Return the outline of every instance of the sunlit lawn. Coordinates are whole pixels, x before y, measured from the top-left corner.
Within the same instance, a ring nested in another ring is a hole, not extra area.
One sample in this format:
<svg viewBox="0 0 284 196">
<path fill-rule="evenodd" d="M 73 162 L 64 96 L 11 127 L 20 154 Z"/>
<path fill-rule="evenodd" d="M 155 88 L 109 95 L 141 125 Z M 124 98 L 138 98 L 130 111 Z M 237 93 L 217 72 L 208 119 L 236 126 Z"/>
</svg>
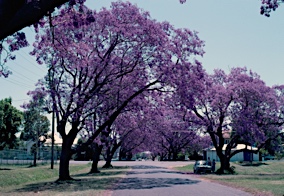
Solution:
<svg viewBox="0 0 284 196">
<path fill-rule="evenodd" d="M 235 167 L 236 174 L 232 175 L 214 175 L 216 174 L 199 175 L 199 177 L 219 182 L 219 183 L 239 188 L 252 193 L 256 195 L 269 195 L 284 196 L 284 162 L 277 161 L 275 162 L 266 161 L 261 163 L 245 164 L 241 164 L 231 163 L 231 165 Z M 193 165 L 188 165 L 188 166 L 177 168 L 177 169 L 188 172 L 193 172 Z M 216 163 L 216 168 L 218 168 L 220 164 Z"/>
<path fill-rule="evenodd" d="M 87 174 L 90 170 L 91 164 L 85 164 L 83 165 L 70 165 L 70 171 L 71 175 L 76 181 L 59 182 L 55 182 L 58 177 L 58 165 L 56 165 L 54 170 L 51 170 L 48 165 L 44 166 L 32 167 L 30 168 L 22 166 L 6 166 L 0 165 L 0 195 L 31 195 L 35 194 L 40 195 L 99 195 L 108 195 L 107 191 L 111 188 L 124 176 L 128 169 L 125 167 L 115 167 L 112 169 L 101 169 L 101 173 L 95 174 Z"/>
</svg>

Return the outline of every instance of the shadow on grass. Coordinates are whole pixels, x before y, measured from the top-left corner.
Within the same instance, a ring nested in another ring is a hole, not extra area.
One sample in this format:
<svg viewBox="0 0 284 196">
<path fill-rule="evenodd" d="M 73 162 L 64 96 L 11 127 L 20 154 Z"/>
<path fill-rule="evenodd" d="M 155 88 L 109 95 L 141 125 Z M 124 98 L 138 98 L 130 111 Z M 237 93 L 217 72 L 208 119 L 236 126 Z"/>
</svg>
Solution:
<svg viewBox="0 0 284 196">
<path fill-rule="evenodd" d="M 240 164 L 242 166 L 247 166 L 250 167 L 248 166 L 257 167 L 263 165 L 269 165 L 267 163 L 259 162 L 252 163 L 248 162 Z"/>
<path fill-rule="evenodd" d="M 117 177 L 97 178 L 92 176 L 87 178 L 81 178 L 80 180 L 72 181 L 47 182 L 36 183 L 27 185 L 23 188 L 18 189 L 13 191 L 20 193 L 35 192 L 42 192 L 47 191 L 51 193 L 54 192 L 63 192 L 67 194 L 70 192 L 93 190 L 106 190 L 113 189 L 111 190 L 134 189 L 150 189 L 155 188 L 170 187 L 176 185 L 186 185 L 195 184 L 201 181 L 193 180 L 177 178 L 123 178 Z"/>
<path fill-rule="evenodd" d="M 267 181 L 276 180 L 284 180 L 284 174 L 278 174 L 274 173 L 276 174 L 258 174 L 250 175 L 246 175 L 245 179 L 248 180 L 269 180 Z"/>
<path fill-rule="evenodd" d="M 88 178 L 82 178 L 79 180 L 52 182 L 43 182 L 39 183 L 29 184 L 22 188 L 15 190 L 12 191 L 15 192 L 21 193 L 30 192 L 42 192 L 47 191 L 52 193 L 53 192 L 65 192 L 66 194 L 77 191 L 96 190 L 105 190 L 110 189 L 113 184 L 115 184 L 122 178 L 111 177 L 113 178 L 100 178 L 90 177 Z"/>
<path fill-rule="evenodd" d="M 103 176 L 101 177 L 106 176 L 104 177 L 118 175 L 126 174 L 128 172 L 126 171 L 122 171 L 118 170 L 114 171 L 108 170 L 110 171 L 100 170 L 100 173 L 84 173 L 72 175 L 74 177 L 90 176 Z"/>
<path fill-rule="evenodd" d="M 0 170 L 11 170 L 13 169 L 7 168 L 0 168 Z"/>
</svg>

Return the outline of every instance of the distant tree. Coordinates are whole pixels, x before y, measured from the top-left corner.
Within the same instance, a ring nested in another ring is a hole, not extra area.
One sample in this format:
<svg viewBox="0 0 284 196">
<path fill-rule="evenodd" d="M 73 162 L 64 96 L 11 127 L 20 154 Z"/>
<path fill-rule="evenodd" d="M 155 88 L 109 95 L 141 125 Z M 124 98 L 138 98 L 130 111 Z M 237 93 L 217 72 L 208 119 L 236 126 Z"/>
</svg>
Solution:
<svg viewBox="0 0 284 196">
<path fill-rule="evenodd" d="M 169 160 L 176 161 L 178 157 L 178 154 L 185 154 L 186 150 L 191 146 L 195 146 L 196 142 L 199 142 L 200 137 L 194 129 L 194 126 L 190 125 L 188 122 L 183 119 L 184 113 L 177 107 L 171 107 L 169 100 L 161 104 L 161 102 L 153 108 L 151 112 L 149 111 L 151 118 L 147 121 L 148 127 L 151 131 L 151 136 L 148 142 L 148 146 L 152 146 L 148 150 L 160 155 L 160 161 L 165 159 Z"/>
<path fill-rule="evenodd" d="M 186 150 L 187 154 L 188 153 L 191 160 L 196 160 L 203 159 L 203 150 L 207 148 L 212 146 L 211 144 L 212 142 L 210 136 L 206 135 L 202 135 L 204 136 L 200 136 L 196 141 L 197 142 L 192 143 Z"/>
<path fill-rule="evenodd" d="M 75 154 L 73 155 L 74 159 L 74 160 L 87 161 L 91 160 L 92 159 L 93 151 L 90 145 L 86 145 L 85 140 L 84 142 L 82 138 L 79 138 L 76 145 L 75 146 L 74 150 Z"/>
<path fill-rule="evenodd" d="M 21 133 L 20 139 L 27 141 L 29 141 L 34 142 L 32 150 L 34 154 L 34 166 L 36 166 L 36 163 L 37 155 L 40 159 L 39 155 L 38 151 L 40 147 L 49 137 L 48 132 L 50 131 L 49 126 L 50 128 L 50 122 L 46 116 L 42 115 L 43 111 L 44 101 L 43 103 L 43 98 L 38 96 L 36 100 L 32 100 L 25 106 L 24 117 L 24 128 Z"/>
<path fill-rule="evenodd" d="M 12 105 L 12 99 L 10 98 L 7 98 L 0 100 L 0 150 L 2 150 L 5 148 L 15 148 L 17 145 L 17 140 L 16 133 L 18 133 L 19 132 L 22 125 L 22 122 L 23 116 L 22 112 L 17 109 L 13 106 Z"/>
<path fill-rule="evenodd" d="M 145 140 L 149 135 L 150 133 L 146 126 L 147 122 L 147 118 L 144 115 L 140 104 L 140 107 L 136 107 L 123 113 L 117 118 L 112 126 L 112 131 L 109 136 L 105 146 L 106 149 L 105 154 L 105 158 L 106 162 L 104 166 L 106 168 L 111 167 L 111 160 L 113 157 L 115 152 L 120 148 L 119 157 L 120 161 L 123 154 L 127 158 L 126 154 L 134 154 L 136 149 L 140 147 Z M 143 109 L 147 109 L 147 105 L 143 105 Z"/>
</svg>

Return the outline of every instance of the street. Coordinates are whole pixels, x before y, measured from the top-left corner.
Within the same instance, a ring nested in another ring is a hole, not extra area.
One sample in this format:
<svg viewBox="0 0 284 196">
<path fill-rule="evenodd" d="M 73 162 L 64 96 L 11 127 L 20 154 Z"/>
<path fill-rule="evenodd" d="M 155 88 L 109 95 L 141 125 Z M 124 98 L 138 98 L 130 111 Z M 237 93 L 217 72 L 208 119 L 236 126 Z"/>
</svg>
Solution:
<svg viewBox="0 0 284 196">
<path fill-rule="evenodd" d="M 208 196 L 220 196 L 224 195 L 229 196 L 250 196 L 251 194 L 244 192 L 240 190 L 203 180 L 197 176 L 199 175 L 187 174 L 171 169 L 173 167 L 186 165 L 194 163 L 192 162 L 168 162 L 146 161 L 120 162 L 112 162 L 113 166 L 130 166 L 132 170 L 127 173 L 126 177 L 121 180 L 120 183 L 115 186 L 111 192 L 111 196 L 181 196 Z"/>
</svg>

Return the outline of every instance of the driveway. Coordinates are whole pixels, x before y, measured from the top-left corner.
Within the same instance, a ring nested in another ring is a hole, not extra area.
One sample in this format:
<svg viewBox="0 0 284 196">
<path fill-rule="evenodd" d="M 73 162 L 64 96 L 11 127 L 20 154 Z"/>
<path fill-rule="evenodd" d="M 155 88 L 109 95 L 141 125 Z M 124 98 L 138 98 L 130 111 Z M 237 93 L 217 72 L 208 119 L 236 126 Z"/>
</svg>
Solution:
<svg viewBox="0 0 284 196">
<path fill-rule="evenodd" d="M 131 167 L 131 169 L 123 179 L 112 189 L 111 194 L 113 196 L 192 196 L 224 196 L 222 195 L 231 196 L 251 196 L 251 194 L 244 192 L 240 190 L 229 187 L 215 183 L 210 182 L 199 178 L 195 175 L 185 174 L 181 172 L 170 169 L 170 168 L 178 166 L 186 165 L 194 162 L 168 162 L 136 161 L 134 162 L 113 162 L 112 164 L 115 166 L 121 166 L 126 165 Z"/>
</svg>

